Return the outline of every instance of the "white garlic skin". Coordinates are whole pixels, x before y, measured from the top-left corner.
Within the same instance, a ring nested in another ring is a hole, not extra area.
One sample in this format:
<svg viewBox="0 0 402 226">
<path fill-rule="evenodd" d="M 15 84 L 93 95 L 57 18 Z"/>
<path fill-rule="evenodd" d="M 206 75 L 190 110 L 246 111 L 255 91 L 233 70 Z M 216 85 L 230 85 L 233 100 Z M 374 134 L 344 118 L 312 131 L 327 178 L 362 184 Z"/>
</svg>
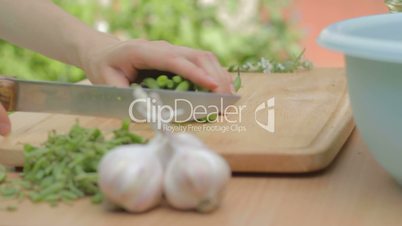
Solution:
<svg viewBox="0 0 402 226">
<path fill-rule="evenodd" d="M 102 159 L 99 165 L 99 186 L 105 197 L 113 203 L 131 212 L 144 212 L 159 204 L 162 197 L 163 187 L 163 169 L 155 152 L 155 148 L 150 145 L 132 144 L 117 147 L 106 154 Z"/>
<path fill-rule="evenodd" d="M 181 145 L 176 147 L 176 152 L 167 167 L 164 180 L 164 193 L 167 200 L 170 205 L 178 209 L 189 210 L 194 209 L 201 212 L 208 212 L 214 210 L 219 206 L 225 186 L 231 177 L 231 171 L 226 161 L 219 155 L 211 151 L 204 146 Z"/>
<path fill-rule="evenodd" d="M 194 135 L 190 133 L 177 133 L 168 138 L 170 139 L 170 143 L 175 147 L 173 148 L 179 148 L 184 146 L 199 147 L 206 147 L 202 141 L 197 137 Z"/>
</svg>

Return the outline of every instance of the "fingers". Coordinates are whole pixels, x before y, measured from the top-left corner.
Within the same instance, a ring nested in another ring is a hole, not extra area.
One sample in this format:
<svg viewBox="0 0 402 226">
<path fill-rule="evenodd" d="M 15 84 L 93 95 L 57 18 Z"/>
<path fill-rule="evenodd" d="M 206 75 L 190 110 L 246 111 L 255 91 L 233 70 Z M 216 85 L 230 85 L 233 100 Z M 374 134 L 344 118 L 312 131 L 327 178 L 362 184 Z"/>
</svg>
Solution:
<svg viewBox="0 0 402 226">
<path fill-rule="evenodd" d="M 217 59 L 212 53 L 179 46 L 172 45 L 164 41 L 131 40 L 122 42 L 104 49 L 104 51 L 99 51 L 99 54 L 92 59 L 93 64 L 88 68 L 90 80 L 96 83 L 104 83 L 115 86 L 122 87 L 126 87 L 137 77 L 136 75 L 140 69 L 154 69 L 176 73 L 197 84 L 215 92 L 230 93 L 234 91 L 232 84 L 232 76 L 222 68 Z M 107 68 L 100 71 L 96 68 Z"/>
<path fill-rule="evenodd" d="M 135 43 L 132 56 L 130 57 L 138 69 L 155 69 L 164 70 L 181 75 L 187 79 L 203 87 L 216 92 L 231 93 L 233 89 L 232 88 L 231 76 L 222 68 L 214 55 L 210 52 L 195 50 L 190 48 L 172 45 L 164 41 L 145 42 L 143 41 L 140 43 Z"/>
<path fill-rule="evenodd" d="M 217 81 L 212 77 L 208 76 L 207 77 L 208 71 L 202 69 L 191 62 L 184 58 L 176 58 L 167 62 L 166 66 L 164 70 L 167 70 L 174 73 L 179 74 L 188 79 L 196 84 L 197 84 L 210 90 L 213 90 L 217 89 L 218 85 Z"/>
<path fill-rule="evenodd" d="M 8 114 L 1 104 L 0 105 L 0 135 L 5 136 L 9 134 L 11 130 L 11 123 L 8 117 Z"/>
<path fill-rule="evenodd" d="M 215 57 L 211 57 L 207 56 L 208 57 L 200 57 L 196 59 L 196 64 L 205 69 L 208 74 L 216 80 L 217 80 L 220 85 L 216 87 L 217 88 L 212 90 L 216 92 L 227 93 L 233 93 L 231 92 L 235 89 L 232 89 L 232 81 L 231 76 L 225 73 L 225 72 L 219 64 Z"/>
<path fill-rule="evenodd" d="M 210 62 L 214 65 L 215 69 L 218 73 L 219 76 L 217 77 L 221 80 L 221 84 L 225 84 L 221 86 L 219 86 L 217 90 L 214 91 L 218 92 L 231 93 L 235 93 L 235 91 L 233 83 L 233 79 L 230 73 L 223 68 L 221 66 L 216 58 Z"/>
<path fill-rule="evenodd" d="M 213 77 L 209 76 L 207 72 L 189 60 L 185 55 L 180 52 L 178 47 L 170 44 L 164 41 L 151 41 L 146 42 L 142 41 L 140 42 L 129 43 L 130 47 L 125 49 L 130 49 L 130 56 L 125 58 L 130 60 L 133 66 L 137 69 L 155 69 L 179 74 L 193 82 L 211 90 L 215 90 L 219 84 Z M 114 57 L 114 62 L 116 65 L 118 57 Z"/>
<path fill-rule="evenodd" d="M 188 59 L 196 65 L 204 70 L 207 74 L 207 76 L 214 78 L 214 80 L 218 82 L 218 86 L 212 90 L 216 92 L 227 93 L 234 93 L 233 80 L 231 75 L 227 71 L 222 68 L 214 54 L 210 52 L 191 49 L 186 47 L 178 47 L 181 53 L 185 55 Z"/>
</svg>

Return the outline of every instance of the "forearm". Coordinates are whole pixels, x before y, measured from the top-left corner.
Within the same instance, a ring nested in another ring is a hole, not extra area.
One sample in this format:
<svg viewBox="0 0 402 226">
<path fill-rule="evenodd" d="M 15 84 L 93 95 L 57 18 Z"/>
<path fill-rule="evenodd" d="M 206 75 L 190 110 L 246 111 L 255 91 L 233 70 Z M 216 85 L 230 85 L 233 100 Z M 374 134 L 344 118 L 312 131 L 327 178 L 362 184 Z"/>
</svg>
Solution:
<svg viewBox="0 0 402 226">
<path fill-rule="evenodd" d="M 91 51 L 102 46 L 117 41 L 112 36 L 102 33 L 96 31 L 65 12 L 48 0 L 0 0 L 0 38 L 25 48 L 28 48 L 60 61 L 80 67 L 83 67 L 83 63 L 86 59 Z"/>
</svg>

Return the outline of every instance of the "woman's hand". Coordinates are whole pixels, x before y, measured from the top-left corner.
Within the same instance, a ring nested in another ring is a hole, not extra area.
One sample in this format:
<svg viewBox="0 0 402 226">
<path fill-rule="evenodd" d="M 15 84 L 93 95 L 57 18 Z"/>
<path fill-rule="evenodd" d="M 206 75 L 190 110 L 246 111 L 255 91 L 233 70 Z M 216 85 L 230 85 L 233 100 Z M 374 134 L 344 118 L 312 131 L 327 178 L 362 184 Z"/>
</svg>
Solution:
<svg viewBox="0 0 402 226">
<path fill-rule="evenodd" d="M 154 69 L 172 72 L 180 75 L 202 86 L 215 92 L 228 93 L 234 92 L 231 75 L 227 71 L 222 68 L 217 59 L 212 53 L 180 46 L 176 46 L 164 41 L 131 40 L 127 41 L 108 41 L 107 45 L 95 45 L 99 49 L 89 50 L 83 59 L 81 65 L 91 82 L 99 84 L 109 84 L 114 86 L 125 87 L 130 83 L 135 81 L 139 69 Z"/>
<path fill-rule="evenodd" d="M 163 41 L 152 41 L 140 40 L 120 41 L 108 34 L 99 32 L 89 27 L 64 11 L 50 1 L 0 0 L 0 38 L 20 46 L 31 49 L 52 58 L 84 69 L 92 83 L 108 84 L 118 86 L 126 86 L 135 79 L 139 69 L 155 69 L 179 74 L 197 84 L 216 92 L 229 93 L 233 91 L 231 76 L 220 65 L 217 59 L 212 53 L 179 46 L 172 45 Z"/>
<path fill-rule="evenodd" d="M 10 121 L 8 117 L 8 113 L 7 112 L 1 104 L 0 105 L 0 135 L 4 136 L 9 134 L 11 129 L 11 125 Z"/>
<path fill-rule="evenodd" d="M 172 45 L 163 41 L 151 41 L 141 40 L 119 41 L 110 35 L 96 31 L 62 10 L 50 1 L 0 0 L 0 38 L 20 46 L 25 47 L 62 62 L 80 67 L 86 72 L 89 78 L 93 83 L 108 84 L 116 86 L 127 86 L 134 81 L 139 69 L 155 69 L 179 74 L 195 83 L 215 92 L 229 93 L 234 92 L 231 75 L 223 69 L 216 58 L 212 53 L 179 46 Z M 4 108 L 0 106 L 0 134 L 4 135 L 10 133 L 10 121 Z"/>
</svg>

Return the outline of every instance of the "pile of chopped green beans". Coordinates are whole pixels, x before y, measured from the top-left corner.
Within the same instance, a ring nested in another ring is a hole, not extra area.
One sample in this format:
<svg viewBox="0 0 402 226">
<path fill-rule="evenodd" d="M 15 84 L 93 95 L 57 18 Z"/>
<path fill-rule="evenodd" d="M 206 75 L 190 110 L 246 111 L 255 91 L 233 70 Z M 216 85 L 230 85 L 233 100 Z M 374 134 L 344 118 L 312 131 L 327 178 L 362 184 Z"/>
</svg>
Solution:
<svg viewBox="0 0 402 226">
<path fill-rule="evenodd" d="M 181 91 L 193 91 L 197 92 L 200 91 L 205 92 L 209 92 L 209 90 L 191 82 L 191 81 L 185 79 L 181 76 L 180 75 L 176 75 L 170 78 L 166 75 L 159 75 L 158 77 L 154 78 L 148 77 L 150 78 L 145 78 L 141 83 L 140 85 L 145 88 L 154 89 L 161 89 Z M 240 75 L 238 72 L 238 74 L 234 81 L 235 90 L 237 91 L 240 89 L 241 83 L 240 79 Z M 135 84 L 132 84 L 133 87 L 139 84 Z"/>
<path fill-rule="evenodd" d="M 140 85 L 145 88 L 156 89 L 165 89 L 169 90 L 186 91 L 202 91 L 207 92 L 208 90 L 189 81 L 178 75 L 176 75 L 170 78 L 166 75 L 160 75 L 156 78 L 152 78 L 150 77 L 143 80 Z"/>
<path fill-rule="evenodd" d="M 181 91 L 209 92 L 210 91 L 198 85 L 193 83 L 190 81 L 183 78 L 182 76 L 176 75 L 170 78 L 166 75 L 160 75 L 156 78 L 146 78 L 142 81 L 140 85 L 145 88 L 154 89 L 163 89 Z M 214 122 L 217 118 L 217 114 L 209 114 L 209 115 L 200 119 L 197 119 L 198 122 Z M 238 70 L 237 75 L 233 82 L 234 87 L 236 92 L 241 88 L 240 70 Z M 134 87 L 139 85 L 135 83 L 131 85 Z"/>
<path fill-rule="evenodd" d="M 29 145 L 25 145 L 24 152 L 25 157 L 23 171 L 20 178 L 10 179 L 6 178 L 6 172 L 5 168 L 0 166 L 0 195 L 5 198 L 29 199 L 34 202 L 48 202 L 53 205 L 63 201 L 67 202 L 87 196 L 91 197 L 92 202 L 99 203 L 103 200 L 97 184 L 98 177 L 97 170 L 98 164 L 103 155 L 114 147 L 125 144 L 138 143 L 145 143 L 145 138 L 129 132 L 129 122 L 124 122 L 120 129 L 115 130 L 113 138 L 107 140 L 99 129 L 83 128 L 78 123 L 73 126 L 67 134 L 57 134 L 53 132 L 50 133 L 47 141 L 41 147 L 36 147 Z"/>
</svg>

